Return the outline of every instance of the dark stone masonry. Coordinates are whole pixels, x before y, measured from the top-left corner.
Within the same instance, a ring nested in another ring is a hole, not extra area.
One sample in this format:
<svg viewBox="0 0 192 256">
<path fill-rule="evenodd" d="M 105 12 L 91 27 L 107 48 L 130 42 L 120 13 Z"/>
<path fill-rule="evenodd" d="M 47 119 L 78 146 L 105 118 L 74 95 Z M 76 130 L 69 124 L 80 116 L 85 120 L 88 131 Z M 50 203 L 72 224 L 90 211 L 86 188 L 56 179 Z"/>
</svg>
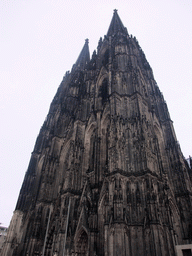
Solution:
<svg viewBox="0 0 192 256">
<path fill-rule="evenodd" d="M 166 102 L 154 79 L 152 70 L 136 38 L 129 35 L 115 9 L 113 17 L 107 33 L 104 39 L 100 38 L 97 49 L 90 60 L 89 47 L 87 38 L 79 56 L 71 71 L 66 73 L 51 104 L 49 112 L 38 136 L 24 180 L 2 252 L 2 256 L 32 256 L 36 255 L 51 256 L 161 256 L 190 255 L 192 235 L 192 171 L 184 157 L 178 144 Z"/>
</svg>

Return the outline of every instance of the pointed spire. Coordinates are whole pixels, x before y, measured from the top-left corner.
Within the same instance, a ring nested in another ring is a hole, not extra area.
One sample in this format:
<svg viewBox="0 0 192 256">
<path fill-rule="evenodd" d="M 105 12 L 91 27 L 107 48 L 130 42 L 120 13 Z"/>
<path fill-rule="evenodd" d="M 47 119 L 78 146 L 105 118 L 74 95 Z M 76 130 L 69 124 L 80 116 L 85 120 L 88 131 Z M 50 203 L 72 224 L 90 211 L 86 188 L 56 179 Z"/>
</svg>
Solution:
<svg viewBox="0 0 192 256">
<path fill-rule="evenodd" d="M 117 33 L 119 31 L 123 33 L 127 33 L 126 29 L 123 24 L 117 12 L 117 9 L 115 9 L 113 15 L 109 28 L 107 34 L 107 36 L 113 35 Z"/>
<path fill-rule="evenodd" d="M 86 65 L 90 60 L 89 45 L 88 46 L 89 40 L 87 39 L 86 38 L 85 43 L 82 50 L 81 51 L 77 60 L 74 66 L 76 67 L 74 68 L 77 68 L 84 69 Z"/>
</svg>

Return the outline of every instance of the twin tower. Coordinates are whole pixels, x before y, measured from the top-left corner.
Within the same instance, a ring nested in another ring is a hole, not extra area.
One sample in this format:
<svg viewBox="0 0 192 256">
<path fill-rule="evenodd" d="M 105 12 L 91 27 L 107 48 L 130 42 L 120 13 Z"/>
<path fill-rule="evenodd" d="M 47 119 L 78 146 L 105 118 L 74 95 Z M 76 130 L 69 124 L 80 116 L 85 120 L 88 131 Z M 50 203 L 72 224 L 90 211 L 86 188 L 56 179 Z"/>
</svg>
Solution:
<svg viewBox="0 0 192 256">
<path fill-rule="evenodd" d="M 175 135 L 172 121 L 162 94 L 154 79 L 152 70 L 136 38 L 129 35 L 115 10 L 107 33 L 104 39 L 100 38 L 97 49 L 90 60 L 88 39 L 71 71 L 66 73 L 51 104 L 49 112 L 38 136 L 24 180 L 2 253 L 3 256 L 32 256 L 36 255 L 49 256 L 161 256 L 190 255 L 192 234 L 192 171 L 183 157 Z"/>
</svg>

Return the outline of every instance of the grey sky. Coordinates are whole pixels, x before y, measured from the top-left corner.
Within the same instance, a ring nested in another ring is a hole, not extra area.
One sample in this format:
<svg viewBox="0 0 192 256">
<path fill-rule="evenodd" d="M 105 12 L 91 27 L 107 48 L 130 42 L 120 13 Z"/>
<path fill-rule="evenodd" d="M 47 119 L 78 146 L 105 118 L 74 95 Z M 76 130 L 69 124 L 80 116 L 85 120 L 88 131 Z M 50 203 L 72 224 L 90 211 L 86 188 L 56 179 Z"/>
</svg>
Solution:
<svg viewBox="0 0 192 256">
<path fill-rule="evenodd" d="M 106 34 L 113 14 L 113 9 L 118 9 L 118 13 L 123 23 L 127 27 L 129 34 L 135 35 L 153 70 L 155 78 L 167 102 L 171 117 L 174 122 L 175 131 L 185 157 L 192 153 L 192 140 L 191 136 L 192 120 L 192 105 L 191 101 L 192 91 L 192 0 L 186 0 L 142 0 L 108 1 L 46 0 L 0 0 L 0 7 L 0 82 L 1 92 L 0 96 L 1 102 L 0 108 L 1 126 L 0 139 L 1 143 L 0 150 L 0 221 L 3 225 L 8 226 L 18 197 L 19 192 L 39 130 L 48 112 L 49 106 L 66 71 L 71 69 L 79 54 L 84 44 L 84 39 L 89 38 L 90 54 L 97 48 L 98 40 Z"/>
</svg>

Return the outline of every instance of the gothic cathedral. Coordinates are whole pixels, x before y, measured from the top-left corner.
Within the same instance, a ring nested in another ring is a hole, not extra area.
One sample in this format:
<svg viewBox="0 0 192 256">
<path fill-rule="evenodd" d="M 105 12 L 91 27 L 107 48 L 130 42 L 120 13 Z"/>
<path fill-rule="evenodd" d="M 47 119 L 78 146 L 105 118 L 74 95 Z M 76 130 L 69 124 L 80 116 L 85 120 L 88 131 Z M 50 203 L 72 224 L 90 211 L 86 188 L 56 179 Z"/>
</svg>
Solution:
<svg viewBox="0 0 192 256">
<path fill-rule="evenodd" d="M 36 255 L 49 256 L 161 256 L 190 255 L 192 236 L 192 171 L 183 156 L 175 135 L 172 121 L 162 94 L 154 79 L 152 70 L 136 38 L 129 35 L 118 15 L 115 9 L 107 34 L 104 39 L 100 38 L 97 49 L 90 58 L 88 40 L 86 40 L 82 50 L 71 71 L 66 73 L 51 104 L 49 112 L 37 138 L 36 142 L 9 228 L 7 238 L 2 251 L 2 256 L 32 256 Z"/>
</svg>

